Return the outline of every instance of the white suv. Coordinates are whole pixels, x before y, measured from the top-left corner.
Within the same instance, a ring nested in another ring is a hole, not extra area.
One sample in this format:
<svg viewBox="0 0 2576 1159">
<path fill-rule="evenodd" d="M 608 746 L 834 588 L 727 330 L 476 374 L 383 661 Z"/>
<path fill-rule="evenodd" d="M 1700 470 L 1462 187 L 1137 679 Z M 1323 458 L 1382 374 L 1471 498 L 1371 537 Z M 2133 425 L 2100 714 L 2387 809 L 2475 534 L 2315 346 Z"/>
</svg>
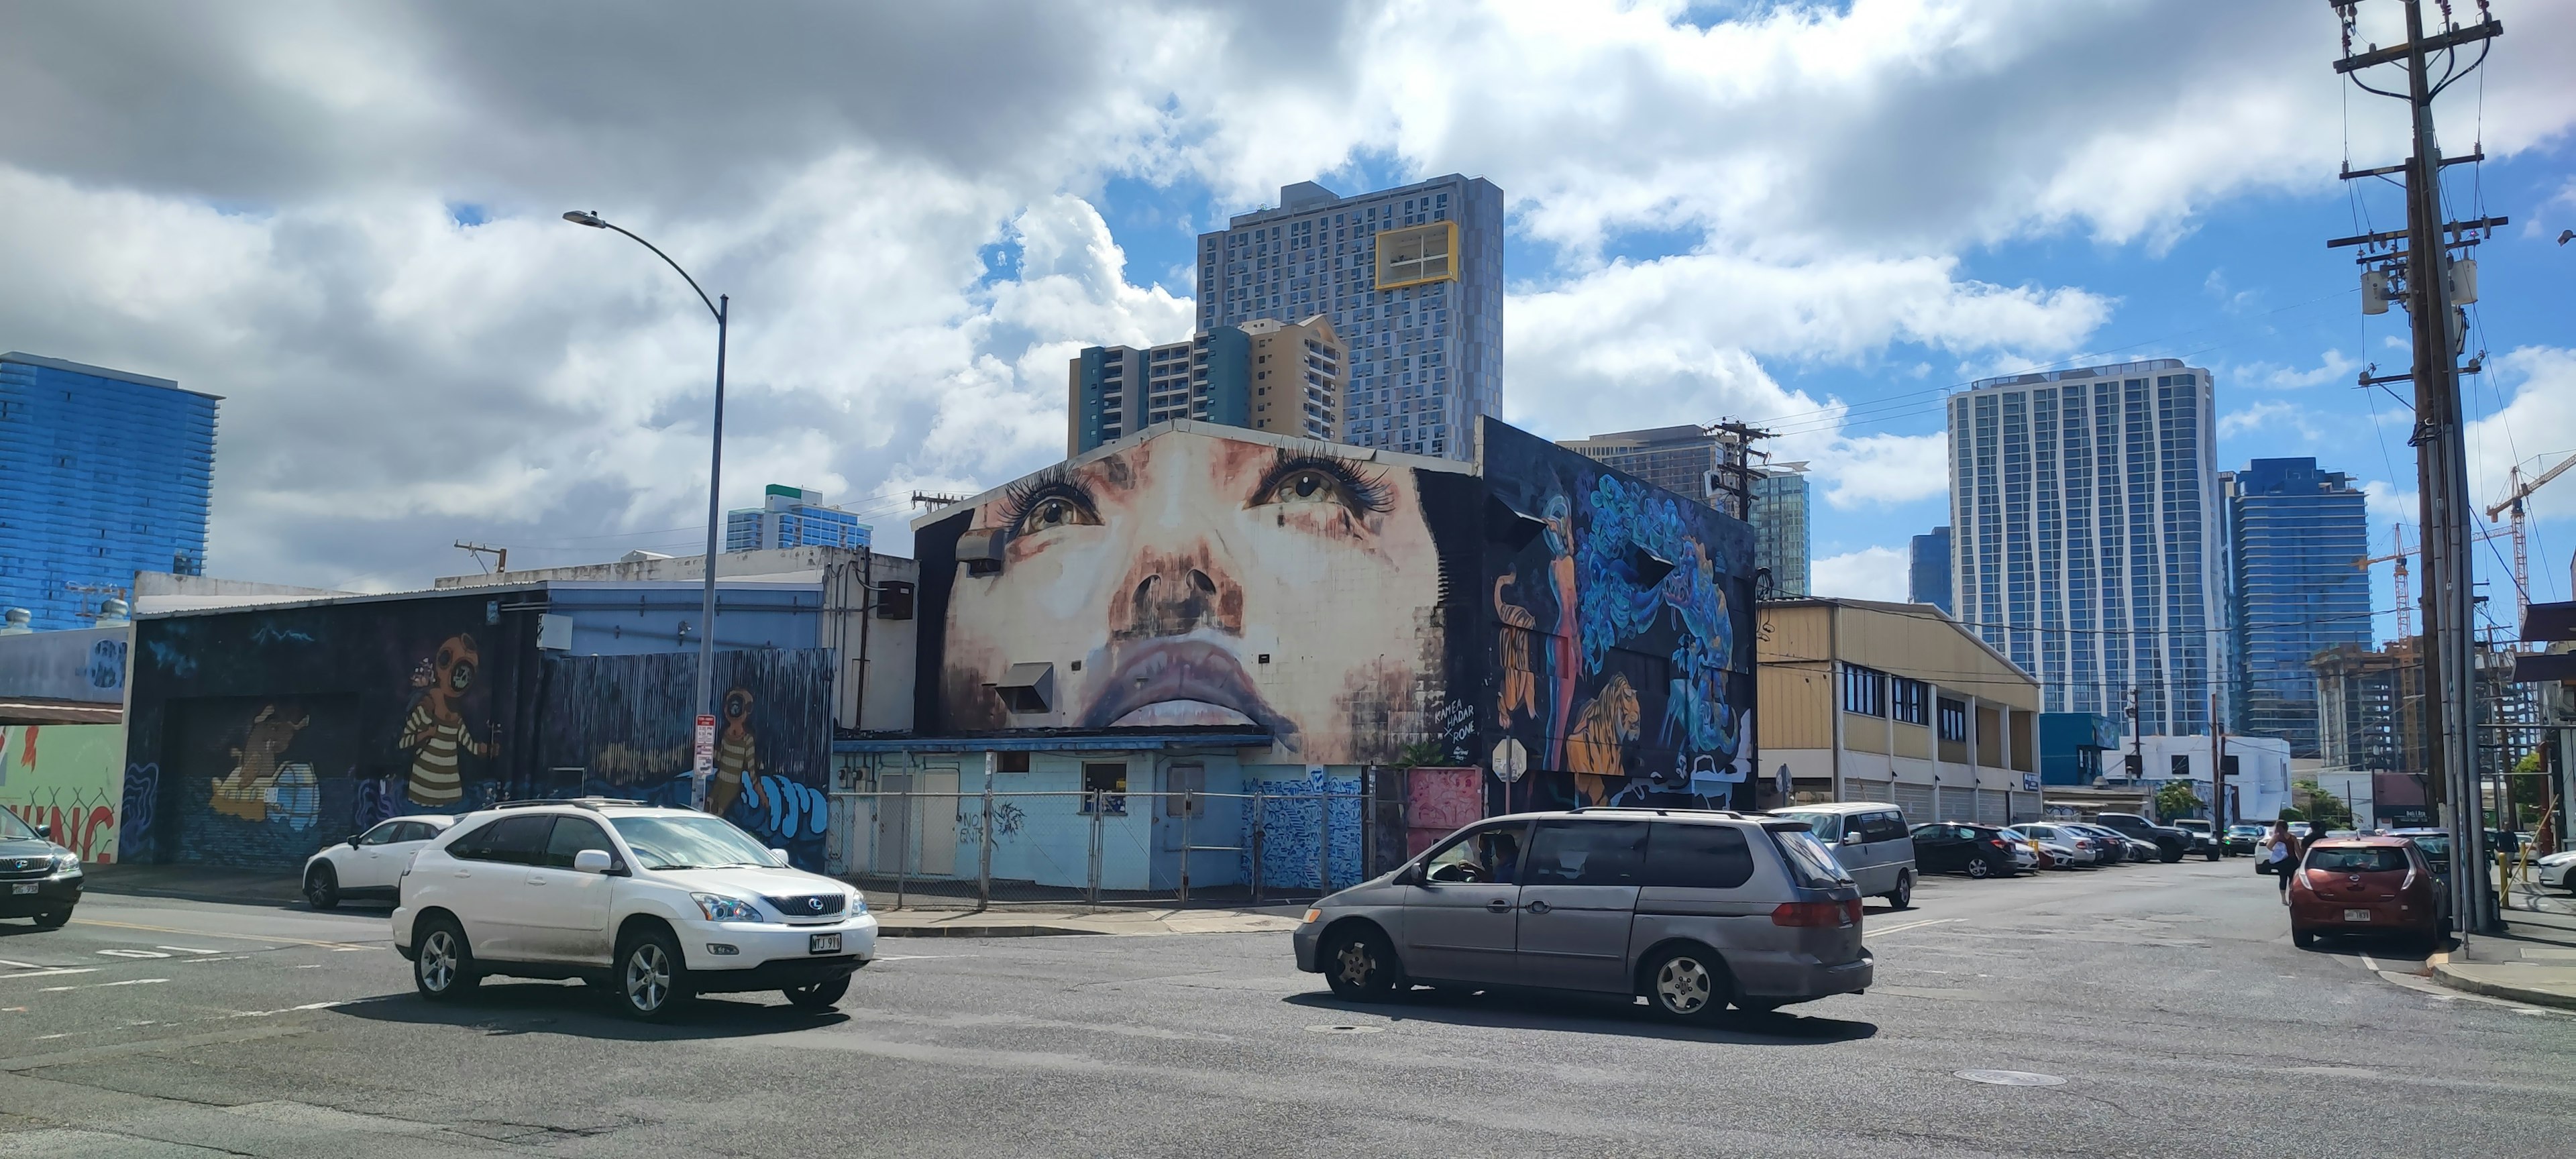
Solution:
<svg viewBox="0 0 2576 1159">
<path fill-rule="evenodd" d="M 663 1018 L 693 994 L 778 989 L 799 1008 L 827 1010 L 846 993 L 850 975 L 873 957 L 877 926 L 859 892 L 835 880 L 785 866 L 786 857 L 715 815 L 630 801 L 591 799 L 517 802 L 466 816 L 416 856 L 401 878 L 392 923 L 394 947 L 411 961 L 421 995 L 441 1001 L 469 992 L 484 975 L 582 979 L 613 992 L 630 1015 Z"/>
</svg>

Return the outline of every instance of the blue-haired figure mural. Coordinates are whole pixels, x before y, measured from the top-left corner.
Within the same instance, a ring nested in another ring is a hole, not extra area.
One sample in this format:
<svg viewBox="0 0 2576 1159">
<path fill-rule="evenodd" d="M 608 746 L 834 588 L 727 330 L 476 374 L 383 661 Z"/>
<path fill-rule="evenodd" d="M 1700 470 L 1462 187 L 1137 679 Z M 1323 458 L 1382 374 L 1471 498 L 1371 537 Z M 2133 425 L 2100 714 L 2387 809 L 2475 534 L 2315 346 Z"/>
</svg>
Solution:
<svg viewBox="0 0 2576 1159">
<path fill-rule="evenodd" d="M 1732 804 L 1750 766 L 1751 657 L 1749 648 L 1751 531 L 1742 522 L 1494 421 L 1487 423 L 1483 453 L 1486 484 L 1509 518 L 1489 541 L 1487 568 L 1493 576 L 1491 668 L 1497 738 L 1520 742 L 1531 755 L 1531 775 L 1498 804 L 1508 808 L 1659 800 Z"/>
</svg>

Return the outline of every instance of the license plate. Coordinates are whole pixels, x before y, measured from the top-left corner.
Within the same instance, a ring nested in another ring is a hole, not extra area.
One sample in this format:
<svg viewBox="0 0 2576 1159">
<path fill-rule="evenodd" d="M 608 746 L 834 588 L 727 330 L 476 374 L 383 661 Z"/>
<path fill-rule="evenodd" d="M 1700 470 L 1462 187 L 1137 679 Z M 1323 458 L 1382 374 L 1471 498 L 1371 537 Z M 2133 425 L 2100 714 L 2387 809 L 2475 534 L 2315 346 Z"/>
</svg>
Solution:
<svg viewBox="0 0 2576 1159">
<path fill-rule="evenodd" d="M 2371 921 L 2371 911 L 2365 909 L 2344 909 L 2343 914 L 2343 921 L 2360 923 Z"/>
<path fill-rule="evenodd" d="M 811 934 L 809 952 L 816 954 L 827 954 L 841 952 L 841 935 L 836 933 Z"/>
<path fill-rule="evenodd" d="M 13 883 L 11 891 L 13 895 L 28 895 L 37 894 L 40 890 L 40 883 L 28 882 L 30 883 Z"/>
</svg>

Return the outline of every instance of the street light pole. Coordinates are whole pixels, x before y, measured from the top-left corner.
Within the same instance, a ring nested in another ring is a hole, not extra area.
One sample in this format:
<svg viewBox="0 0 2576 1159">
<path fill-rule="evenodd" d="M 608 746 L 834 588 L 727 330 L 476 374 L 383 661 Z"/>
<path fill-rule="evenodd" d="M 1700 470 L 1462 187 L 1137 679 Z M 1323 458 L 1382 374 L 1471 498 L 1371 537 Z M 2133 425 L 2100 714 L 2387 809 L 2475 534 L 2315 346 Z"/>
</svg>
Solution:
<svg viewBox="0 0 2576 1159">
<path fill-rule="evenodd" d="M 717 716 L 713 687 L 713 660 L 715 640 L 717 564 L 723 531 L 720 498 L 721 450 L 723 432 L 725 375 L 729 322 L 729 294 L 710 300 L 686 270 L 650 242 L 590 211 L 567 211 L 562 218 L 576 224 L 613 230 L 641 244 L 681 275 L 712 313 L 719 328 L 708 494 L 707 546 L 704 559 L 699 654 L 694 690 L 692 808 L 705 809 L 711 766 L 711 723 Z"/>
</svg>

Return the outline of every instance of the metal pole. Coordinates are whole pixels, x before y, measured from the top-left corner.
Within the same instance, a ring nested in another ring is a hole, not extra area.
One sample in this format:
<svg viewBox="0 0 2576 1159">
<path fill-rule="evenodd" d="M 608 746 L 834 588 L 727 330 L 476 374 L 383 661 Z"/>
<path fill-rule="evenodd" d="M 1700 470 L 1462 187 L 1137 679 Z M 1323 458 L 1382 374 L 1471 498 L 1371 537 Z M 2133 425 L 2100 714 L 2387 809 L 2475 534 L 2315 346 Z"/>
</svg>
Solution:
<svg viewBox="0 0 2576 1159">
<path fill-rule="evenodd" d="M 1180 855 L 1178 881 L 1178 902 L 1185 904 L 1189 901 L 1191 849 L 1191 813 L 1192 795 L 1185 789 L 1181 798 L 1180 835 Z"/>
<path fill-rule="evenodd" d="M 1264 794 L 1256 790 L 1253 799 L 1254 810 L 1249 844 L 1252 848 L 1250 871 L 1251 901 L 1257 905 L 1261 899 L 1266 810 Z"/>
<path fill-rule="evenodd" d="M 1090 859 L 1087 897 L 1092 904 L 1100 902 L 1103 855 L 1103 828 L 1104 794 L 1098 789 L 1089 790 L 1090 818 Z"/>
<path fill-rule="evenodd" d="M 1329 781 L 1325 781 L 1318 798 L 1319 808 L 1319 843 L 1318 852 L 1319 896 L 1331 893 L 1329 871 L 1331 826 L 1330 821 L 1330 808 L 1331 794 Z"/>
<path fill-rule="evenodd" d="M 991 899 L 991 871 L 993 830 L 994 782 L 997 769 L 998 753 L 988 750 L 984 755 L 985 772 L 983 780 L 982 803 L 983 807 L 978 857 L 978 912 L 988 909 Z"/>
<path fill-rule="evenodd" d="M 911 779 L 909 775 L 905 779 L 905 788 L 898 793 L 896 802 L 901 820 L 901 839 L 895 850 L 897 881 L 897 910 L 905 907 L 908 866 L 912 856 L 912 846 L 917 835 L 910 786 Z"/>
</svg>

